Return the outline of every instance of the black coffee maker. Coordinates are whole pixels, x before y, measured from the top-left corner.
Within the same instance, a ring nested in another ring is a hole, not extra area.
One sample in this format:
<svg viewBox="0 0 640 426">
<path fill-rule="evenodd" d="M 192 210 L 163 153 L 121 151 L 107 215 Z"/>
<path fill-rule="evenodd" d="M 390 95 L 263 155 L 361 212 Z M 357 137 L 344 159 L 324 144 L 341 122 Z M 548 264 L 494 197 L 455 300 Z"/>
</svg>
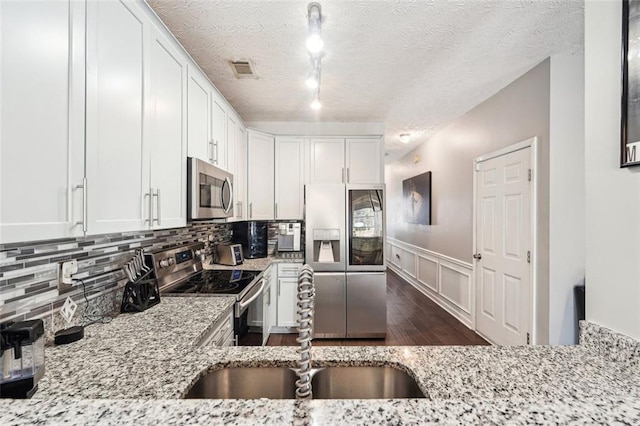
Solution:
<svg viewBox="0 0 640 426">
<path fill-rule="evenodd" d="M 37 384 L 44 374 L 44 325 L 42 319 L 3 324 L 0 325 L 0 398 L 20 399 L 29 398 L 37 391 Z"/>
<path fill-rule="evenodd" d="M 242 245 L 244 259 L 265 258 L 268 254 L 268 221 L 244 221 L 242 222 L 234 222 L 232 226 L 233 233 L 232 238 L 232 243 L 237 243 Z"/>
</svg>

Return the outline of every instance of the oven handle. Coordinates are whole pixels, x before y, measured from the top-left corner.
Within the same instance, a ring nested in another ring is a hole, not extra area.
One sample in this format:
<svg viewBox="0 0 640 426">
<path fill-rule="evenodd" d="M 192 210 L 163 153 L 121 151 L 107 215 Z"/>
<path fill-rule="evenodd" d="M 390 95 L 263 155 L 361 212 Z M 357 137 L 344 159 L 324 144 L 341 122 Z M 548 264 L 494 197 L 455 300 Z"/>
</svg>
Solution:
<svg viewBox="0 0 640 426">
<path fill-rule="evenodd" d="M 261 279 L 261 283 L 260 287 L 252 297 L 248 300 L 239 302 L 239 307 L 238 312 L 242 312 L 248 306 L 256 300 L 262 293 L 265 286 L 265 279 Z"/>
</svg>

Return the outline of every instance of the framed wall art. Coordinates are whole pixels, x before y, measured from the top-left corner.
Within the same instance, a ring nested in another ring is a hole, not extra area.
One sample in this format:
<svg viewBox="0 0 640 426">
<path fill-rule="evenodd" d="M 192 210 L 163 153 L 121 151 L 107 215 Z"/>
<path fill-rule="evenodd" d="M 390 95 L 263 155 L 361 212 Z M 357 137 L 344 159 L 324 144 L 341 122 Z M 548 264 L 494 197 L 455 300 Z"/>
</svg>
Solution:
<svg viewBox="0 0 640 426">
<path fill-rule="evenodd" d="M 622 88 L 621 123 L 621 160 L 620 167 L 640 165 L 640 0 L 623 0 L 622 35 L 623 56 L 622 61 Z"/>
<path fill-rule="evenodd" d="M 406 222 L 411 223 L 425 225 L 431 225 L 431 172 L 429 171 L 403 181 L 403 202 Z"/>
</svg>

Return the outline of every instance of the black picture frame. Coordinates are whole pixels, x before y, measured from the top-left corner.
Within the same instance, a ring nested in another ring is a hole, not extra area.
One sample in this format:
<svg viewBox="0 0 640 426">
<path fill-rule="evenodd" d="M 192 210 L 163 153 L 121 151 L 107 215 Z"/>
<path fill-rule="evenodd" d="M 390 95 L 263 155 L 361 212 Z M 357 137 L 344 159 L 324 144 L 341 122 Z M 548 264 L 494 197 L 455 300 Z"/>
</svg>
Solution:
<svg viewBox="0 0 640 426">
<path fill-rule="evenodd" d="M 405 222 L 421 225 L 432 225 L 431 208 L 432 178 L 432 172 L 429 171 L 405 180 L 402 185 L 403 191 L 403 206 Z"/>
<path fill-rule="evenodd" d="M 627 167 L 640 165 L 640 36 L 640 0 L 623 0 L 622 5 L 622 85 L 621 108 L 621 134 L 620 157 L 620 167 Z"/>
</svg>

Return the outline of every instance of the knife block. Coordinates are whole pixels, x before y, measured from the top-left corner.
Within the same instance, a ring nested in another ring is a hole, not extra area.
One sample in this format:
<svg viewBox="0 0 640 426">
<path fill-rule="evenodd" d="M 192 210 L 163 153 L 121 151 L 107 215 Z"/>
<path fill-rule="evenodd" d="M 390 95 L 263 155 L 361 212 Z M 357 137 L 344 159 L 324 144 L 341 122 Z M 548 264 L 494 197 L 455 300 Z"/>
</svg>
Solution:
<svg viewBox="0 0 640 426">
<path fill-rule="evenodd" d="M 121 307 L 121 313 L 141 312 L 159 303 L 160 303 L 160 295 L 157 280 L 153 279 L 146 279 L 133 282 L 128 282 L 125 287 Z"/>
</svg>

